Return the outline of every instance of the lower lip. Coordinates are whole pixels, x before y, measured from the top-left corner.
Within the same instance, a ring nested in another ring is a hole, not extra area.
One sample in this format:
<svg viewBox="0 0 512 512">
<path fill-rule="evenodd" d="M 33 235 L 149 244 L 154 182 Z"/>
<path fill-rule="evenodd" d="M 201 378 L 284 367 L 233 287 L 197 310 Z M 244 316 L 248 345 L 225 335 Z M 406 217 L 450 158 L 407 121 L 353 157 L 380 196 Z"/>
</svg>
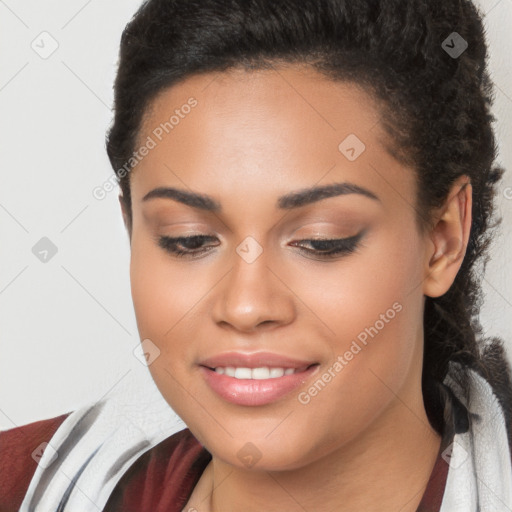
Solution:
<svg viewBox="0 0 512 512">
<path fill-rule="evenodd" d="M 317 372 L 319 365 L 317 364 L 301 372 L 276 378 L 264 379 L 260 380 L 256 379 L 239 379 L 220 374 L 204 366 L 200 366 L 200 370 L 208 385 L 222 398 L 231 403 L 247 406 L 257 406 L 271 403 L 283 397 L 301 385 L 305 383 L 307 379 Z"/>
</svg>

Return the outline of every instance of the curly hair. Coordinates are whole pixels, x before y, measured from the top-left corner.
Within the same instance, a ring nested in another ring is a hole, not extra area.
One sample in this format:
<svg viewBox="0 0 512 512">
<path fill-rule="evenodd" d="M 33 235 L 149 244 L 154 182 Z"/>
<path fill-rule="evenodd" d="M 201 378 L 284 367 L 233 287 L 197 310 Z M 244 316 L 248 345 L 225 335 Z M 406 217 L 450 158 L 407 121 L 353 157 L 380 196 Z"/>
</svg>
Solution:
<svg viewBox="0 0 512 512">
<path fill-rule="evenodd" d="M 444 296 L 426 299 L 424 314 L 424 353 L 422 385 L 427 417 L 439 433 L 442 429 L 442 405 L 440 386 L 448 372 L 450 360 L 459 363 L 462 368 L 472 368 L 487 379 L 499 394 L 509 429 L 512 422 L 512 395 L 511 372 L 501 338 L 483 338 L 479 317 L 482 298 L 481 287 L 493 231 L 500 222 L 493 222 L 495 188 L 504 170 L 494 164 L 497 150 L 492 124 L 493 85 L 487 70 L 487 50 L 481 14 L 470 0 L 203 0 L 146 0 L 123 31 L 114 100 L 115 117 L 107 135 L 107 152 L 120 186 L 131 230 L 130 173 L 120 172 L 132 156 L 145 112 L 158 93 L 194 74 L 240 67 L 253 70 L 271 67 L 280 63 L 306 63 L 330 79 L 351 82 L 362 87 L 378 100 L 382 125 L 390 137 L 389 151 L 397 160 L 410 166 L 417 173 L 418 191 L 415 205 L 419 227 L 424 230 L 431 226 L 433 211 L 442 205 L 456 179 L 463 175 L 469 176 L 473 190 L 472 226 L 464 260 L 453 284 Z M 450 55 L 442 45 L 450 37 L 466 41 L 467 47 L 460 56 Z M 467 390 L 467 374 L 462 370 L 456 377 Z"/>
</svg>

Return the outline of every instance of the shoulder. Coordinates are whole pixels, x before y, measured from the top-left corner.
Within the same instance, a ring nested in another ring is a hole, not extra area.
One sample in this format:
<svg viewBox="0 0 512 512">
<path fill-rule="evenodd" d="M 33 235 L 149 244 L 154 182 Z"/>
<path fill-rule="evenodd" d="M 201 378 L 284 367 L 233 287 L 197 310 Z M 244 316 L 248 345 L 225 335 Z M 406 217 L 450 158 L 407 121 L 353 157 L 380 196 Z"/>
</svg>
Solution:
<svg viewBox="0 0 512 512">
<path fill-rule="evenodd" d="M 487 371 L 485 372 L 478 368 L 476 370 L 490 385 L 501 407 L 505 421 L 511 455 L 512 459 L 512 369 L 509 357 L 506 351 L 503 341 L 499 338 L 492 338 L 488 344 L 482 349 L 482 357 Z"/>
<path fill-rule="evenodd" d="M 69 412 L 60 416 L 35 422 L 0 432 L 0 512 L 10 512 L 18 510 L 37 466 L 37 461 L 42 454 L 46 445 L 59 427 L 69 414 Z"/>
<path fill-rule="evenodd" d="M 167 438 L 139 457 L 123 476 L 112 493 L 105 509 L 114 512 L 132 512 L 144 510 L 181 510 L 203 471 L 211 459 L 211 455 L 192 434 L 189 429 L 185 428 Z"/>
</svg>

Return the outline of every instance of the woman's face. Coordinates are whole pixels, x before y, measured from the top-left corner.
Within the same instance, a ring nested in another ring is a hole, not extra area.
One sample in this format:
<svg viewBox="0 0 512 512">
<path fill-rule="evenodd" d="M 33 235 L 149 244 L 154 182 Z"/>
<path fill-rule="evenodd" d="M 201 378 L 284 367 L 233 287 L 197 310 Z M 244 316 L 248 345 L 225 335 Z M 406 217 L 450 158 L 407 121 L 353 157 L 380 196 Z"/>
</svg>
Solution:
<svg viewBox="0 0 512 512">
<path fill-rule="evenodd" d="M 422 411 L 421 387 L 423 283 L 427 242 L 417 229 L 415 208 L 416 182 L 413 171 L 401 165 L 387 153 L 377 110 L 367 95 L 352 84 L 334 83 L 309 70 L 293 66 L 276 70 L 206 74 L 190 78 L 159 95 L 148 114 L 139 138 L 139 161 L 131 176 L 133 223 L 131 237 L 131 282 L 136 318 L 153 377 L 163 396 L 213 456 L 241 468 L 256 464 L 262 469 L 292 469 L 351 445 L 352 442 Z M 235 377 L 217 373 L 205 366 L 296 368 L 279 378 L 280 370 L 238 370 Z M 232 352 L 244 355 L 267 353 L 290 361 L 268 359 L 205 361 Z M 306 189 L 344 183 L 333 193 L 296 195 Z M 194 242 L 172 244 L 166 237 L 204 236 Z M 338 246 L 311 242 L 312 239 L 342 239 Z M 178 256 L 172 248 L 197 254 Z M 329 257 L 321 254 L 337 248 L 341 251 Z M 191 194 L 200 194 L 202 200 L 186 199 Z M 182 193 L 153 192 L 173 188 Z M 297 367 L 313 365 L 306 372 Z"/>
</svg>

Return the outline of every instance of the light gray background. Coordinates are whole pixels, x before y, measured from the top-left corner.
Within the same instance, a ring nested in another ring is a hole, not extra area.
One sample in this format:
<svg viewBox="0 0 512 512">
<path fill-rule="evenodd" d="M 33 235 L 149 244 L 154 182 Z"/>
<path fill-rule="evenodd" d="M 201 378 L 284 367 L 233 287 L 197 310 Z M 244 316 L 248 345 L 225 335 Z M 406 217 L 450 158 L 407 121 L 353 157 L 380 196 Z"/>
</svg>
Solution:
<svg viewBox="0 0 512 512">
<path fill-rule="evenodd" d="M 1 114 L 0 261 L 0 429 L 62 414 L 103 396 L 124 381 L 147 378 L 147 370 L 131 352 L 139 341 L 131 299 L 129 280 L 129 246 L 118 205 L 116 189 L 100 202 L 93 197 L 92 190 L 113 175 L 104 148 L 105 131 L 111 121 L 112 89 L 121 31 L 139 5 L 141 0 L 4 0 L 0 0 L 0 101 Z M 496 87 L 495 115 L 500 151 L 499 163 L 508 168 L 497 205 L 504 220 L 485 279 L 486 302 L 481 315 L 487 335 L 498 335 L 506 339 L 508 352 L 512 355 L 512 265 L 509 258 L 512 247 L 512 80 L 510 57 L 512 53 L 512 0 L 481 0 L 492 59 L 490 64 Z M 40 238 L 47 237 L 57 246 L 58 253 L 44 264 L 31 251 Z M 60 46 L 45 60 L 37 52 L 49 52 L 54 39 Z"/>
</svg>

